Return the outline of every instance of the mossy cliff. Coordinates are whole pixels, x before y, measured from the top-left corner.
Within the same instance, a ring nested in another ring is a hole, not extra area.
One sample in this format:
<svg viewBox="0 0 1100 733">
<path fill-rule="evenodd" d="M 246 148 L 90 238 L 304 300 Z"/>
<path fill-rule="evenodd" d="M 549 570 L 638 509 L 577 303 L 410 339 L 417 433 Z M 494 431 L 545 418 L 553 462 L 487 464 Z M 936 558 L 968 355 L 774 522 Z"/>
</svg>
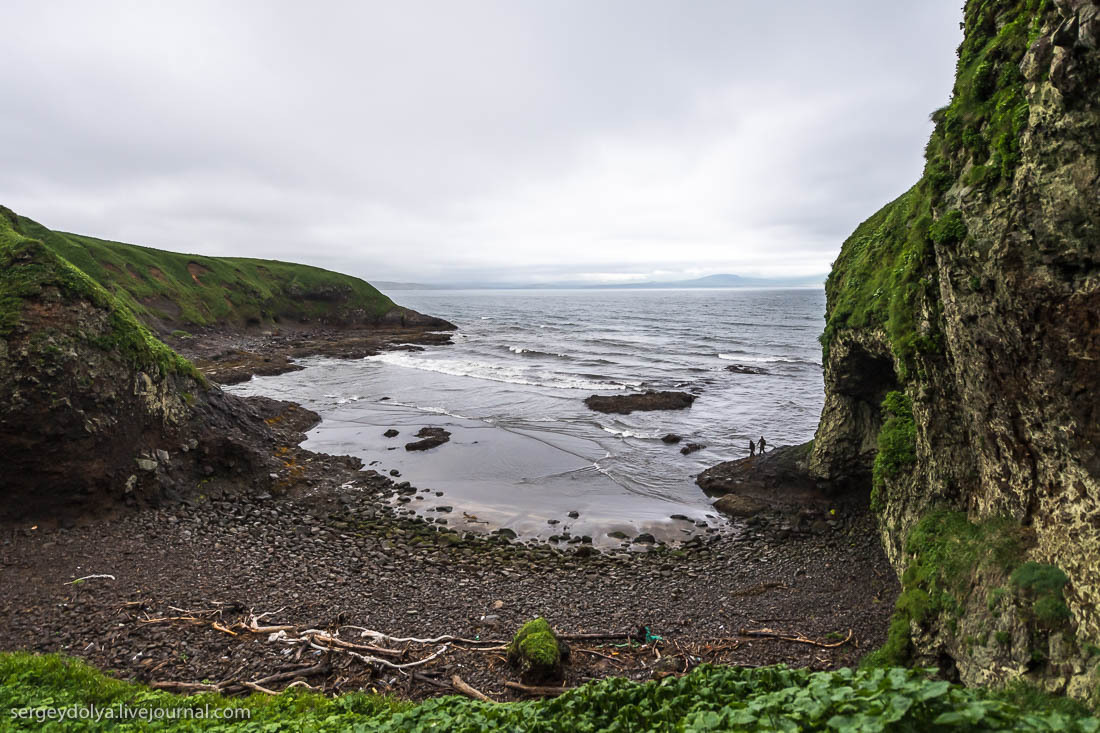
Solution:
<svg viewBox="0 0 1100 733">
<path fill-rule="evenodd" d="M 450 324 L 402 309 L 362 280 L 309 267 L 277 262 L 189 256 L 53 232 L 0 206 L 0 456 L 0 520 L 67 522 L 82 514 L 107 511 L 120 504 L 155 504 L 165 499 L 203 493 L 276 490 L 278 438 L 258 410 L 280 409 L 258 400 L 247 401 L 222 392 L 155 336 L 179 325 L 207 327 L 232 332 L 270 324 L 364 328 L 389 325 L 451 328 Z"/>
<path fill-rule="evenodd" d="M 273 470 L 271 430 L 241 401 L 208 384 L 188 362 L 155 338 L 115 296 L 38 240 L 24 234 L 16 217 L 0 210 L 0 452 L 4 457 L 0 491 L 0 520 L 69 521 L 82 514 L 104 512 L 120 504 L 156 504 L 167 498 L 196 493 L 197 487 L 225 481 L 250 488 Z"/>
<path fill-rule="evenodd" d="M 968 682 L 999 683 L 1020 675 L 1095 700 L 1099 678 L 1091 652 L 1100 632 L 1100 290 L 1100 5 L 1086 0 L 969 0 L 951 102 L 931 115 L 936 126 L 927 147 L 925 172 L 918 184 L 859 226 L 843 247 L 828 280 L 824 346 L 826 399 L 810 465 L 817 479 L 835 491 L 870 491 L 888 555 L 902 576 L 904 589 L 888 654 L 921 663 L 935 663 Z M 1044 582 L 1028 585 L 1018 570 L 1048 567 Z M 988 552 L 1005 536 L 1012 546 L 991 559 Z"/>
</svg>

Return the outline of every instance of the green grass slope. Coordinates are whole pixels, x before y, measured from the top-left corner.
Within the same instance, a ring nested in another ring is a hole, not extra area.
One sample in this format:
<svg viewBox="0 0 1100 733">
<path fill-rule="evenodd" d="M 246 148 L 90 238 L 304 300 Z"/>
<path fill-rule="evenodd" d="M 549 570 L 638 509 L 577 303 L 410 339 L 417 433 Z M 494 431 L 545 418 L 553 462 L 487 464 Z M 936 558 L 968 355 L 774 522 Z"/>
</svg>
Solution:
<svg viewBox="0 0 1100 733">
<path fill-rule="evenodd" d="M 119 299 L 143 322 L 161 332 L 197 326 L 239 326 L 301 321 L 362 324 L 371 323 L 396 306 L 391 300 L 362 279 L 314 267 L 269 260 L 199 256 L 177 253 L 50 230 L 30 219 L 7 214 L 22 236 L 37 239 Z"/>
<path fill-rule="evenodd" d="M 64 302 L 85 301 L 109 313 L 105 332 L 95 334 L 83 332 L 75 335 L 100 349 L 120 354 L 136 368 L 143 371 L 161 371 L 167 374 L 185 374 L 204 381 L 189 363 L 153 336 L 116 297 L 41 242 L 23 232 L 16 217 L 9 211 L 0 207 L 0 339 L 6 339 L 16 331 L 27 302 L 54 290 Z"/>
<path fill-rule="evenodd" d="M 588 684 L 552 699 L 495 704 L 451 696 L 414 704 L 375 694 L 351 693 L 332 698 L 295 690 L 274 696 L 258 695 L 230 699 L 213 694 L 182 697 L 107 677 L 77 660 L 52 655 L 0 654 L 0 728 L 15 730 L 353 731 L 392 732 L 442 731 L 480 733 L 487 731 L 756 731 L 842 730 L 847 731 L 982 731 L 986 730 L 1097 731 L 1100 723 L 1080 704 L 1031 692 L 993 693 L 930 679 L 924 671 L 904 669 L 816 672 L 775 667 L 752 669 L 703 665 L 686 675 L 643 684 L 616 678 Z M 86 719 L 49 720 L 51 709 L 75 716 L 85 710 Z M 143 718 L 106 719 L 124 709 Z M 91 705 L 104 717 L 96 721 Z"/>
</svg>

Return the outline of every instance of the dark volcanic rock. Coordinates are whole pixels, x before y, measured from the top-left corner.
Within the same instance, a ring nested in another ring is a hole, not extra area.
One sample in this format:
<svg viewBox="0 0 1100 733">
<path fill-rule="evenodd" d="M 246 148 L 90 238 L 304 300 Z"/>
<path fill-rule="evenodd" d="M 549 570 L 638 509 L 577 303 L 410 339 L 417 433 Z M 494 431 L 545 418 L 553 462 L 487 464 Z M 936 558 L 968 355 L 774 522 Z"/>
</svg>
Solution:
<svg viewBox="0 0 1100 733">
<path fill-rule="evenodd" d="M 696 482 L 708 495 L 719 496 L 733 492 L 768 499 L 786 495 L 818 495 L 817 484 L 809 474 L 808 462 L 811 445 L 808 443 L 796 446 L 783 446 L 764 454 L 718 464 L 704 471 L 697 477 Z"/>
<path fill-rule="evenodd" d="M 657 391 L 649 390 L 644 393 L 608 396 L 593 395 L 584 400 L 585 404 L 592 410 L 605 413 L 628 414 L 634 411 L 676 410 L 690 408 L 696 397 L 686 392 L 670 391 Z"/>
<path fill-rule="evenodd" d="M 387 430 L 383 433 L 384 437 L 390 438 L 395 437 L 399 435 L 399 431 L 391 428 Z"/>
<path fill-rule="evenodd" d="M 725 366 L 725 370 L 733 373 L 753 375 L 761 375 L 769 373 L 761 368 L 737 364 Z"/>
<path fill-rule="evenodd" d="M 689 443 L 681 448 L 680 452 L 684 455 L 688 455 L 703 449 L 707 446 L 697 443 Z"/>
<path fill-rule="evenodd" d="M 661 438 L 662 442 L 669 444 L 677 444 L 682 440 L 681 436 L 675 434 L 669 433 Z"/>
<path fill-rule="evenodd" d="M 422 440 L 408 443 L 404 446 L 407 451 L 421 451 L 430 449 L 441 445 L 449 441 L 450 437 L 450 433 L 443 428 L 435 427 L 424 427 L 415 435 Z"/>
<path fill-rule="evenodd" d="M 714 502 L 714 508 L 720 512 L 729 516 L 742 518 L 751 516 L 760 512 L 767 508 L 766 504 L 758 500 L 736 494 L 731 493 L 720 498 Z"/>
</svg>

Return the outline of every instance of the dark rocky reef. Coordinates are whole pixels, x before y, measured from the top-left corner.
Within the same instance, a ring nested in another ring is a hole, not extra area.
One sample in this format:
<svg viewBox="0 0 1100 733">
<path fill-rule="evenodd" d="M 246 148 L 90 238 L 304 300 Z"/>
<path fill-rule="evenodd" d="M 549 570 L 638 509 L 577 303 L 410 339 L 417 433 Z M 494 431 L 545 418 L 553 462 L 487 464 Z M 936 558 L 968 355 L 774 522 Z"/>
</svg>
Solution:
<svg viewBox="0 0 1100 733">
<path fill-rule="evenodd" d="M 440 427 L 424 427 L 415 434 L 420 440 L 408 443 L 404 446 L 406 451 L 422 451 L 431 449 L 442 445 L 450 440 L 450 432 Z"/>
<path fill-rule="evenodd" d="M 725 366 L 725 370 L 733 373 L 751 375 L 763 375 L 768 373 L 765 369 L 761 368 L 738 364 Z"/>
<path fill-rule="evenodd" d="M 1089 0 L 1056 0 L 1051 3 L 971 0 L 965 7 L 965 30 L 952 102 L 937 113 L 923 178 L 914 188 L 863 223 L 845 244 L 827 283 L 828 305 L 824 338 L 826 399 L 809 466 L 814 476 L 832 491 L 866 491 L 880 524 L 884 545 L 905 586 L 886 651 L 887 661 L 938 665 L 945 673 L 969 683 L 999 684 L 1022 676 L 1053 690 L 1094 698 L 1100 678 L 1087 651 L 1100 640 L 1100 310 L 1100 7 Z M 1037 598 L 1025 579 L 1036 566 L 1060 582 L 1047 598 Z M 1007 537 L 1013 541 L 992 559 L 987 549 Z M 930 560 L 968 558 L 964 564 Z"/>
<path fill-rule="evenodd" d="M 629 414 L 634 411 L 678 410 L 689 408 L 697 397 L 686 392 L 670 391 L 657 391 L 649 390 L 643 393 L 608 396 L 593 395 L 584 400 L 586 406 L 595 411 L 606 413 Z"/>
</svg>

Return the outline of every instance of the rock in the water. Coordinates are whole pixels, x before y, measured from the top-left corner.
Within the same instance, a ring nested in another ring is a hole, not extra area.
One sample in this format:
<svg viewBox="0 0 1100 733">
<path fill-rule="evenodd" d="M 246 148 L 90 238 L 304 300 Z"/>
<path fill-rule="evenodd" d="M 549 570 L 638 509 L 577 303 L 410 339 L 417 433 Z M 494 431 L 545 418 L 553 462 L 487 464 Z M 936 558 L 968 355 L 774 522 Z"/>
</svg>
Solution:
<svg viewBox="0 0 1100 733">
<path fill-rule="evenodd" d="M 733 373 L 753 375 L 763 375 L 769 373 L 762 368 L 736 364 L 725 366 L 725 370 Z"/>
<path fill-rule="evenodd" d="M 508 646 L 507 655 L 508 661 L 519 670 L 522 680 L 528 684 L 537 684 L 549 682 L 560 682 L 563 676 L 563 662 L 567 660 L 569 655 L 569 647 L 560 641 L 548 623 L 541 617 L 528 622 L 522 626 Z"/>
<path fill-rule="evenodd" d="M 702 444 L 694 443 L 689 443 L 680 450 L 681 454 L 686 455 L 696 452 L 705 448 L 706 446 Z"/>
<path fill-rule="evenodd" d="M 696 397 L 686 392 L 670 391 L 657 391 L 649 390 L 644 393 L 608 396 L 593 395 L 584 400 L 586 406 L 595 411 L 605 413 L 628 414 L 634 411 L 675 410 L 690 408 Z"/>
<path fill-rule="evenodd" d="M 390 438 L 395 437 L 399 435 L 399 431 L 392 428 L 387 430 L 383 433 L 384 437 Z"/>
<path fill-rule="evenodd" d="M 634 538 L 633 542 L 637 544 L 656 544 L 656 539 L 652 534 L 648 533 L 642 533 Z"/>
<path fill-rule="evenodd" d="M 718 499 L 714 504 L 715 509 L 729 516 L 742 518 L 752 516 L 767 508 L 765 504 L 754 499 L 734 494 L 728 494 Z"/>
<path fill-rule="evenodd" d="M 422 440 L 408 443 L 404 446 L 407 451 L 422 451 L 437 447 L 449 441 L 451 435 L 449 431 L 439 427 L 424 427 L 415 435 Z"/>
<path fill-rule="evenodd" d="M 681 436 L 671 433 L 664 435 L 661 439 L 663 443 L 670 444 L 677 444 L 682 440 Z"/>
</svg>

